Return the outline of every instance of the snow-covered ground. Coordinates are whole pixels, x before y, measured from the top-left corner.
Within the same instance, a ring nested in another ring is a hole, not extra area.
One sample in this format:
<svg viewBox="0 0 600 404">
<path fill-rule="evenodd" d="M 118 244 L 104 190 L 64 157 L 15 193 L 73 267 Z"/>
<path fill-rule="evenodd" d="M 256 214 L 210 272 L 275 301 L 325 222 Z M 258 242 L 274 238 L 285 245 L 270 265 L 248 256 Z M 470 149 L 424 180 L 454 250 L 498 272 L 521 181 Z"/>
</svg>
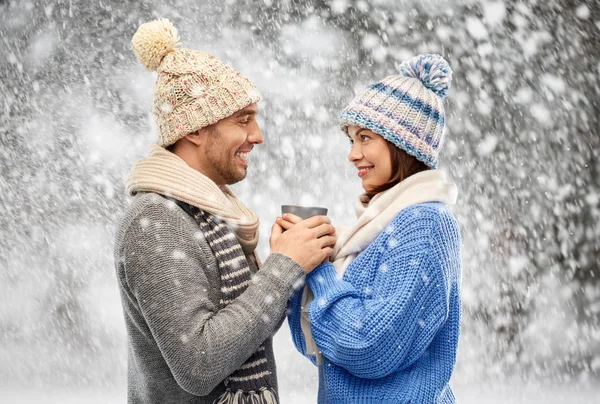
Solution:
<svg viewBox="0 0 600 404">
<path fill-rule="evenodd" d="M 571 403 L 575 404 L 600 403 L 600 389 L 592 390 L 583 390 L 579 388 L 564 386 L 514 385 L 500 385 L 496 386 L 485 386 L 456 389 L 457 402 L 461 404 L 508 404 L 548 404 Z M 14 388 L 0 388 L 0 402 L 6 404 L 121 404 L 126 402 L 125 391 L 75 390 L 71 391 L 49 390 L 29 390 Z M 300 404 L 315 403 L 315 396 L 310 394 L 300 395 L 296 392 L 282 391 L 282 404 Z"/>
</svg>

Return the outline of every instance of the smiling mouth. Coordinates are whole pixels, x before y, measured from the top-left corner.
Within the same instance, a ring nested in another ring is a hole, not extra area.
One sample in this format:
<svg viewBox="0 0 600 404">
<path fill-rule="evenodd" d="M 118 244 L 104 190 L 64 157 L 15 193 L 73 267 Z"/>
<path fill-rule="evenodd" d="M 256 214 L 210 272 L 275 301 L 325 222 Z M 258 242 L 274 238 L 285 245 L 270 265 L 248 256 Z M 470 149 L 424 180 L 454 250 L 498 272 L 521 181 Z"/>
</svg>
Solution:
<svg viewBox="0 0 600 404">
<path fill-rule="evenodd" d="M 237 152 L 236 154 L 235 152 L 235 157 L 237 157 L 243 164 L 247 166 L 248 164 L 248 158 L 249 152 Z"/>
<path fill-rule="evenodd" d="M 359 177 L 363 177 L 369 173 L 374 167 L 375 166 L 371 166 L 369 167 L 362 167 L 358 169 L 358 175 Z"/>
</svg>

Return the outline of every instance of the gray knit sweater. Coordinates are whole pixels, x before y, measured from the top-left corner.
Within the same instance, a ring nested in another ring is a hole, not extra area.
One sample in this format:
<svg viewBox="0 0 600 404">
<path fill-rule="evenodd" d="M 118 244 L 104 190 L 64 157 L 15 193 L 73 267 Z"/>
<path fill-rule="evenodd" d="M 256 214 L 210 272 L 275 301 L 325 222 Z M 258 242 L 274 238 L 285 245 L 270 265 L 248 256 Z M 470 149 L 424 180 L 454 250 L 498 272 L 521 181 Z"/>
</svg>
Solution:
<svg viewBox="0 0 600 404">
<path fill-rule="evenodd" d="M 279 254 L 269 256 L 259 271 L 253 258 L 248 259 L 251 271 L 255 272 L 252 283 L 240 297 L 225 307 L 219 307 L 220 289 L 220 277 L 215 258 L 193 218 L 174 203 L 157 194 L 147 193 L 136 195 L 117 228 L 115 247 L 115 262 L 128 337 L 128 403 L 210 403 L 225 391 L 223 380 L 243 364 L 264 341 L 272 373 L 271 384 L 277 390 L 276 372 L 271 337 L 279 327 L 284 316 L 287 302 L 293 291 L 293 287 L 304 275 L 302 268 L 286 256 Z"/>
</svg>

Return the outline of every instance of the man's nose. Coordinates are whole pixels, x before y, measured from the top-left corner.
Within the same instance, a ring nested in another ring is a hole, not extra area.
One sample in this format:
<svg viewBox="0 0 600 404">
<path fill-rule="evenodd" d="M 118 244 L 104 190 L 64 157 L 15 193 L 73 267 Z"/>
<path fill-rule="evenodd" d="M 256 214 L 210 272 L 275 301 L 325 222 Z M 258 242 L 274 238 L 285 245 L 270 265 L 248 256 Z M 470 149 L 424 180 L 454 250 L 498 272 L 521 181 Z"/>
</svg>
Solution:
<svg viewBox="0 0 600 404">
<path fill-rule="evenodd" d="M 251 128 L 248 135 L 248 142 L 254 144 L 261 144 L 264 142 L 264 138 L 262 132 L 258 123 L 255 123 Z"/>
</svg>

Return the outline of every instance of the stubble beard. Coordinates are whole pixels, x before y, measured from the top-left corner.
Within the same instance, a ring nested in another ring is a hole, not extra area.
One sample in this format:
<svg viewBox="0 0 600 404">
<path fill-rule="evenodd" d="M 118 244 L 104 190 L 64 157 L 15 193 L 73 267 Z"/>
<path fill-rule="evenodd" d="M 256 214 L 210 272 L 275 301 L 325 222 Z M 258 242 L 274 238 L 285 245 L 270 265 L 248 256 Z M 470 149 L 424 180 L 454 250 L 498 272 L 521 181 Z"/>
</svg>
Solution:
<svg viewBox="0 0 600 404">
<path fill-rule="evenodd" d="M 247 174 L 247 169 L 239 170 L 235 161 L 235 156 L 233 159 L 229 154 L 229 150 L 219 146 L 223 134 L 213 127 L 209 131 L 212 141 L 208 143 L 206 150 L 206 157 L 213 169 L 225 184 L 230 185 L 239 182 L 245 178 Z"/>
</svg>

